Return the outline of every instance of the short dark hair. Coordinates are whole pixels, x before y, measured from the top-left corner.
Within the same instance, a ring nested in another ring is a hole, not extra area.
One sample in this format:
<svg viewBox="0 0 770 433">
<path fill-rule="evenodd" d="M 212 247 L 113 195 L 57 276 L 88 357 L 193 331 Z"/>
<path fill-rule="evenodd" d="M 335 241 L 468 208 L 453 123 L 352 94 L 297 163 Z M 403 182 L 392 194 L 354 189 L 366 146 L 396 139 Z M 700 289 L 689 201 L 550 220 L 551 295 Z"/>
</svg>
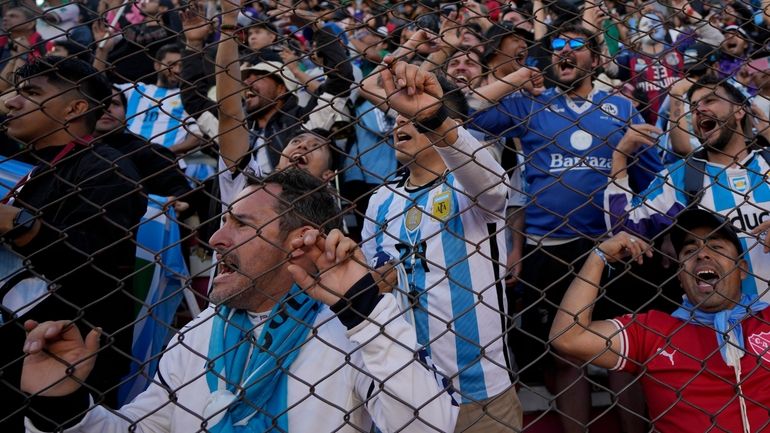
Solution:
<svg viewBox="0 0 770 433">
<path fill-rule="evenodd" d="M 182 54 L 182 49 L 180 45 L 175 43 L 171 43 L 162 46 L 158 49 L 154 57 L 157 62 L 162 62 L 165 56 L 170 53 L 175 54 Z"/>
<path fill-rule="evenodd" d="M 124 108 L 128 107 L 127 106 L 127 98 L 124 91 L 120 88 L 116 86 L 113 85 L 112 87 L 113 91 L 114 92 L 112 93 L 117 92 L 118 95 Z M 108 100 L 111 105 L 112 94 Z M 109 104 L 104 104 L 107 105 Z"/>
<path fill-rule="evenodd" d="M 334 193 L 327 183 L 311 175 L 303 170 L 295 168 L 289 168 L 285 170 L 276 171 L 267 176 L 247 175 L 247 186 L 264 186 L 270 184 L 275 184 L 281 186 L 281 191 L 276 198 L 277 204 L 275 209 L 280 218 L 279 227 L 284 234 L 308 224 L 326 233 L 341 226 L 340 221 L 341 211 Z"/>
<path fill-rule="evenodd" d="M 551 39 L 561 36 L 567 33 L 572 33 L 580 35 L 584 37 L 593 56 L 600 56 L 602 51 L 599 42 L 597 33 L 591 31 L 580 25 L 572 24 L 568 24 L 560 27 L 557 31 L 553 32 Z"/>
<path fill-rule="evenodd" d="M 15 71 L 14 82 L 17 86 L 24 81 L 32 78 L 43 77 L 51 84 L 62 89 L 76 84 L 78 92 L 85 98 L 89 106 L 89 110 L 84 116 L 89 131 L 93 131 L 97 122 L 105 112 L 105 103 L 111 96 L 111 87 L 104 75 L 87 63 L 74 58 L 63 58 L 58 56 L 48 55 L 24 65 Z"/>
<path fill-rule="evenodd" d="M 74 56 L 79 59 L 87 63 L 91 64 L 93 60 L 93 52 L 87 47 L 75 41 L 71 40 L 57 40 L 53 42 L 54 46 L 59 46 L 63 48 L 68 51 L 68 56 Z"/>
<path fill-rule="evenodd" d="M 710 75 L 706 75 L 694 83 L 687 92 L 687 97 L 688 101 L 691 101 L 693 93 L 700 89 L 705 88 L 720 87 L 724 89 L 730 101 L 738 105 L 743 106 L 747 104 L 748 98 L 739 90 L 725 79 Z"/>
</svg>

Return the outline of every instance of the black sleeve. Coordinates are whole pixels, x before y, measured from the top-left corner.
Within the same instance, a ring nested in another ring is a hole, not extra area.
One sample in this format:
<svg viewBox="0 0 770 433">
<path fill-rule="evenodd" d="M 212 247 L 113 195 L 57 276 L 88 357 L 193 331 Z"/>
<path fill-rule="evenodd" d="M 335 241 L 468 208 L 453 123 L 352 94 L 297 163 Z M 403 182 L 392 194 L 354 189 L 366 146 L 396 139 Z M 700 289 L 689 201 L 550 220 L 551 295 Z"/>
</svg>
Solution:
<svg viewBox="0 0 770 433">
<path fill-rule="evenodd" d="M 364 321 L 371 313 L 382 298 L 377 285 L 371 273 L 368 273 L 353 285 L 338 302 L 331 306 L 331 310 L 336 313 L 339 320 L 345 325 L 347 329 L 351 329 Z"/>
<path fill-rule="evenodd" d="M 146 211 L 147 200 L 143 193 L 137 172 L 132 161 L 120 158 L 120 152 L 106 146 L 98 146 L 89 157 L 81 159 L 76 166 L 69 168 L 75 175 L 67 179 L 78 188 L 58 202 L 47 204 L 41 209 L 42 226 L 37 236 L 25 246 L 14 248 L 25 257 L 44 251 L 52 257 L 59 257 L 60 262 L 58 266 L 68 266 L 65 262 L 74 260 L 78 264 L 84 263 L 84 258 L 97 256 L 103 251 L 129 237 Z"/>
<path fill-rule="evenodd" d="M 321 86 L 318 94 L 327 92 L 335 96 L 348 96 L 350 87 L 354 80 L 352 64 L 346 48 L 334 34 L 327 29 L 323 28 L 316 32 L 314 36 L 319 56 L 323 61 L 323 66 L 324 70 L 327 75 L 326 80 Z"/>
<path fill-rule="evenodd" d="M 176 156 L 169 149 L 155 143 L 144 143 L 144 146 L 139 149 L 131 157 L 139 171 L 140 180 L 146 191 L 151 194 L 167 197 L 172 196 L 180 197 L 191 191 L 191 187 L 176 161 Z"/>
<path fill-rule="evenodd" d="M 185 50 L 182 56 L 181 87 L 181 99 L 186 112 L 195 118 L 207 111 L 218 117 L 217 102 L 208 98 L 208 90 L 212 85 L 213 73 L 207 73 L 207 50 L 200 52 L 189 50 Z"/>
</svg>

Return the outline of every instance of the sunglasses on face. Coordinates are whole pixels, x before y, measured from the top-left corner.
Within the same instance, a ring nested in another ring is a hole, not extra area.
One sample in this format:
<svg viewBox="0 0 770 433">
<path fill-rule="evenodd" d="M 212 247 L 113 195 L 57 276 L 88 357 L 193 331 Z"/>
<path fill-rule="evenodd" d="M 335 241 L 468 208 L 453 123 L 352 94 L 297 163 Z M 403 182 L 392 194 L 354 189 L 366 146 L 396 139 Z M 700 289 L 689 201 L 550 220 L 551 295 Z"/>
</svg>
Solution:
<svg viewBox="0 0 770 433">
<path fill-rule="evenodd" d="M 551 42 L 551 47 L 553 51 L 557 52 L 562 50 L 568 45 L 572 51 L 581 49 L 585 47 L 587 43 L 585 39 L 583 38 L 566 39 L 562 38 L 554 38 Z"/>
</svg>

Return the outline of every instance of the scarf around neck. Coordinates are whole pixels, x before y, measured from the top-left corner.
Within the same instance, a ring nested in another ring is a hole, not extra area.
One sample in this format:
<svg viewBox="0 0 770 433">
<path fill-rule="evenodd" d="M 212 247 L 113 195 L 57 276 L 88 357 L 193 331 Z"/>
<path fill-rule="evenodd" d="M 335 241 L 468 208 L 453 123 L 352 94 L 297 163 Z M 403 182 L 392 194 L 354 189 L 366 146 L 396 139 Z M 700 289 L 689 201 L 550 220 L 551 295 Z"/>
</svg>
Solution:
<svg viewBox="0 0 770 433">
<path fill-rule="evenodd" d="M 263 324 L 259 337 L 254 341 L 254 327 L 247 312 L 222 306 L 218 310 L 213 322 L 207 357 L 209 361 L 206 373 L 206 378 L 211 394 L 203 412 L 211 433 L 249 432 L 266 432 L 276 428 L 282 431 L 288 431 L 287 408 L 287 393 L 288 373 L 291 365 L 297 357 L 321 308 L 321 304 L 308 296 L 295 284 L 291 289 L 272 310 L 268 320 Z"/>
<path fill-rule="evenodd" d="M 757 295 L 751 295 L 743 294 L 739 302 L 731 309 L 727 309 L 714 313 L 707 313 L 698 308 L 684 295 L 682 306 L 672 313 L 672 316 L 686 322 L 709 327 L 715 329 L 716 337 L 721 356 L 727 365 L 732 366 L 742 357 L 745 346 L 741 321 L 751 315 L 767 308 L 768 304 L 759 300 Z M 739 352 L 732 355 L 736 346 L 740 348 Z M 725 341 L 727 336 L 730 341 Z"/>
</svg>

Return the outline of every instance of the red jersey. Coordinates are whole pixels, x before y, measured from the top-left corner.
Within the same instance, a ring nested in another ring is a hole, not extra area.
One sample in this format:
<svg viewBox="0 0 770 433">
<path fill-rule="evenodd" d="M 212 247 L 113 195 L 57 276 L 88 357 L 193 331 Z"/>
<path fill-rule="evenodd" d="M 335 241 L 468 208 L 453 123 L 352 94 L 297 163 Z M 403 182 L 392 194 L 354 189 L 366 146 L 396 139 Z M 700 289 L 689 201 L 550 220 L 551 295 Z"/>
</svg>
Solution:
<svg viewBox="0 0 770 433">
<path fill-rule="evenodd" d="M 682 76 L 683 64 L 683 57 L 675 50 L 667 50 L 658 55 L 652 56 L 642 53 L 630 57 L 629 66 L 631 77 L 631 82 L 634 87 L 646 95 L 649 109 L 644 110 L 640 107 L 647 123 L 655 125 L 661 105 L 668 92 L 669 88 Z"/>
<path fill-rule="evenodd" d="M 620 330 L 620 360 L 615 369 L 640 374 L 651 420 L 658 432 L 723 432 L 738 433 L 743 431 L 736 379 L 733 367 L 727 365 L 721 357 L 714 330 L 708 327 L 687 323 L 662 312 L 652 311 L 646 314 L 628 315 L 613 320 Z M 742 386 L 751 432 L 770 432 L 770 351 L 770 307 L 742 321 L 745 344 L 745 355 L 741 358 Z"/>
</svg>

